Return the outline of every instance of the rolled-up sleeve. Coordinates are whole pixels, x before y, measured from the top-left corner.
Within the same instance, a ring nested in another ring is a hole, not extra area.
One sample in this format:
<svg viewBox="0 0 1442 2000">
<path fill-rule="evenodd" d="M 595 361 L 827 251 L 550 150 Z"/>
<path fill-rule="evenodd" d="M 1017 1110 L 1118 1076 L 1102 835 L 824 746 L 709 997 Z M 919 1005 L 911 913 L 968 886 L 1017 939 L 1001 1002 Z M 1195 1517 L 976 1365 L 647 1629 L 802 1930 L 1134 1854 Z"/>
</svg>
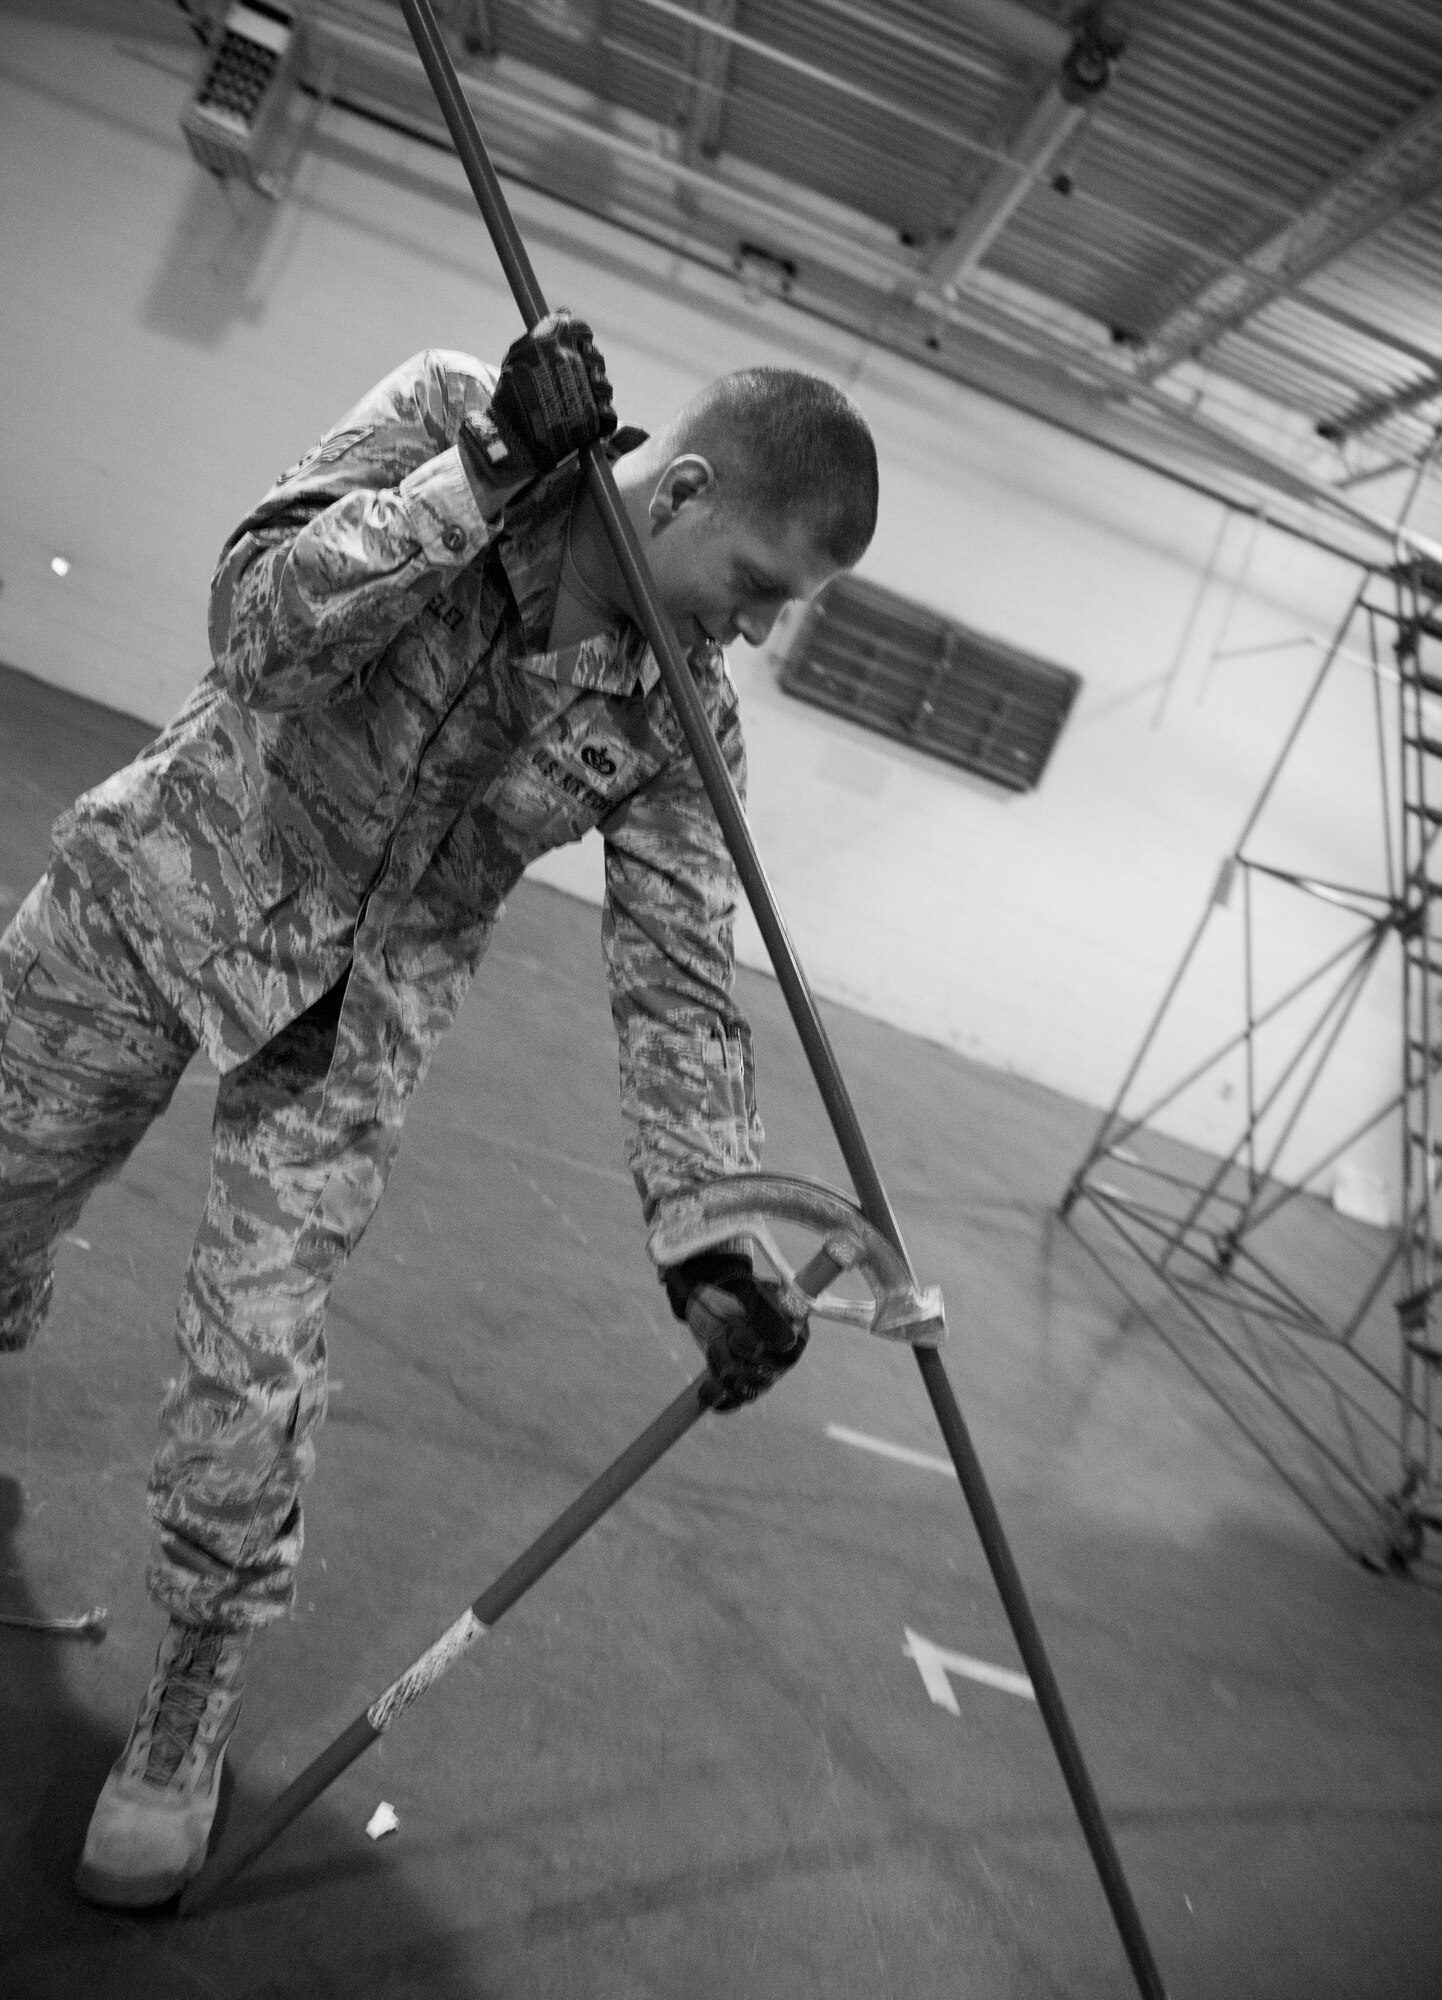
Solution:
<svg viewBox="0 0 1442 2000">
<path fill-rule="evenodd" d="M 212 659 L 229 689 L 248 705 L 275 710 L 302 710 L 353 691 L 398 629 L 417 613 L 444 577 L 471 562 L 494 538 L 500 523 L 483 515 L 454 441 L 464 417 L 484 412 L 496 374 L 469 357 L 431 350 L 402 365 L 372 391 L 276 484 L 226 544 L 211 584 L 209 624 Z"/>
<path fill-rule="evenodd" d="M 603 826 L 606 842 L 605 962 L 619 1046 L 621 1103 L 630 1165 L 648 1222 L 668 1197 L 727 1174 L 758 1167 L 764 1133 L 756 1109 L 751 1026 L 735 1004 L 733 926 L 739 885 L 717 821 L 690 756 L 680 758 L 635 794 Z M 733 779 L 744 796 L 745 756 L 739 719 L 733 707 L 723 715 L 718 737 Z"/>
</svg>

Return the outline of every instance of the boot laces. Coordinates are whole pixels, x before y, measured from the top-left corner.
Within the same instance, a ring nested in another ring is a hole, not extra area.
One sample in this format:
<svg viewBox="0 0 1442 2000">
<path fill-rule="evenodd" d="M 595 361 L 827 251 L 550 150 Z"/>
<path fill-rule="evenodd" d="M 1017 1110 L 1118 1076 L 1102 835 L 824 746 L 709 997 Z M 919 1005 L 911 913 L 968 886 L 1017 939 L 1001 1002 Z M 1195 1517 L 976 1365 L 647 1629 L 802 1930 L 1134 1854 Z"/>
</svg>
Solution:
<svg viewBox="0 0 1442 2000">
<path fill-rule="evenodd" d="M 186 1638 L 165 1674 L 152 1727 L 145 1777 L 165 1784 L 170 1780 L 191 1748 L 209 1702 L 226 1634 L 198 1629 Z"/>
</svg>

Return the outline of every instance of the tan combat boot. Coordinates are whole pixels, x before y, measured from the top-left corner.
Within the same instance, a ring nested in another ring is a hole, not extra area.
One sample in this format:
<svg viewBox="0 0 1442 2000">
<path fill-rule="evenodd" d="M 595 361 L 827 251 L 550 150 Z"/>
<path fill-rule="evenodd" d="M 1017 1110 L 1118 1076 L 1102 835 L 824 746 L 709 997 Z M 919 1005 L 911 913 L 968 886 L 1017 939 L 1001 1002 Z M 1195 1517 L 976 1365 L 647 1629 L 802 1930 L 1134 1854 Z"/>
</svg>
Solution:
<svg viewBox="0 0 1442 2000">
<path fill-rule="evenodd" d="M 225 1747 L 237 1719 L 242 1695 L 241 1678 L 250 1635 L 172 1621 L 160 1645 L 155 1672 L 126 1745 L 100 1792 L 74 1879 L 78 1892 L 90 1901 L 111 1906 L 142 1907 L 165 1902 L 178 1893 L 203 1864 L 216 1808 Z"/>
</svg>

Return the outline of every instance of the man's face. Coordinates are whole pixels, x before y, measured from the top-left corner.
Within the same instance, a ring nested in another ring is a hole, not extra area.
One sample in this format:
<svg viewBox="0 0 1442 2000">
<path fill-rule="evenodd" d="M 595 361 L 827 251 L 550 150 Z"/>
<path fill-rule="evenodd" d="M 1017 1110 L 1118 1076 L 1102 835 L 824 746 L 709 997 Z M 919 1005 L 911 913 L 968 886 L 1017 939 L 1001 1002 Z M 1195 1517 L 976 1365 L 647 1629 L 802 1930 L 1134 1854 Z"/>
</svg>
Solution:
<svg viewBox="0 0 1442 2000">
<path fill-rule="evenodd" d="M 763 643 L 787 602 L 812 598 L 840 569 L 833 559 L 816 548 L 809 523 L 764 523 L 720 502 L 713 485 L 692 492 L 672 486 L 662 501 L 653 501 L 647 554 L 662 599 L 686 650 L 707 638 L 724 646 L 739 636 L 758 646 Z"/>
</svg>

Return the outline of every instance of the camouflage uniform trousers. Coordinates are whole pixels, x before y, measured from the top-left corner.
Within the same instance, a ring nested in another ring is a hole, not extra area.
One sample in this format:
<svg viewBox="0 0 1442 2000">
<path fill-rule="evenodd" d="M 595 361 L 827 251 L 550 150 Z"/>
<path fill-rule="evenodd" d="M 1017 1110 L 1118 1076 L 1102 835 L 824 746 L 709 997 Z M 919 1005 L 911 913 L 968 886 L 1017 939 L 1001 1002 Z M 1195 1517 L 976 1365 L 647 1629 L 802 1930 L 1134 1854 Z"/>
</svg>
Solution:
<svg viewBox="0 0 1442 2000">
<path fill-rule="evenodd" d="M 177 1332 L 183 1367 L 165 1397 L 147 1497 L 158 1538 L 146 1578 L 155 1601 L 175 1616 L 245 1631 L 282 1615 L 291 1602 L 302 1541 L 300 1488 L 314 1466 L 313 1436 L 326 1411 L 325 1310 L 332 1283 L 379 1202 L 400 1135 L 400 1124 L 346 1125 L 327 1111 L 325 1096 L 343 987 L 337 987 L 221 1081 L 215 1109 L 210 1189 L 179 1302 Z M 0 1348 L 19 1349 L 36 1333 L 49 1303 L 55 1246 L 97 1184 L 117 1173 L 152 1121 L 163 1111 L 198 1044 L 148 978 L 78 865 L 58 857 L 0 938 Z"/>
</svg>

